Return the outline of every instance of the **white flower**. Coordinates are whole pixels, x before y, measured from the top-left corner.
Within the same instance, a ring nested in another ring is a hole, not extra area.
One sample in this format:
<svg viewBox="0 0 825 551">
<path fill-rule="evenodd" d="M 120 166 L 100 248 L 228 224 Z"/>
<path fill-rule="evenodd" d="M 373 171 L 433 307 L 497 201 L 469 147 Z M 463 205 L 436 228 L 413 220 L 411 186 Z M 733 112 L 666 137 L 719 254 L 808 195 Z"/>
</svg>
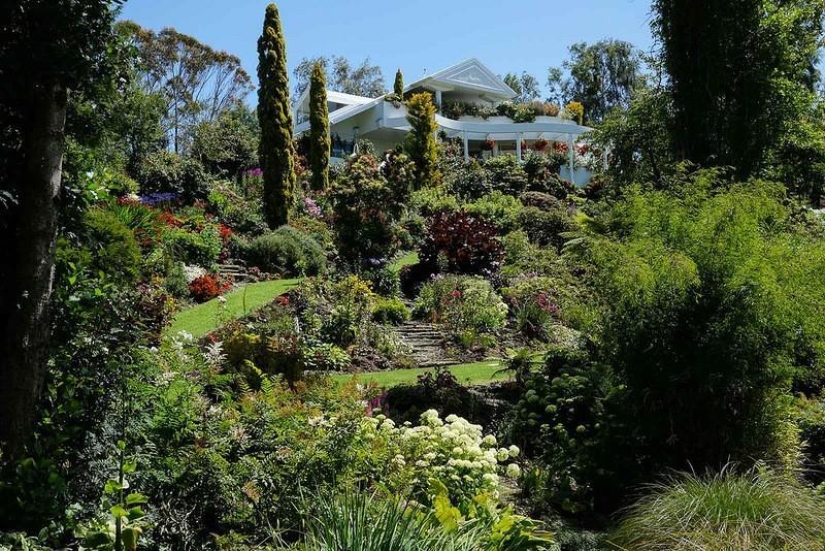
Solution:
<svg viewBox="0 0 825 551">
<path fill-rule="evenodd" d="M 510 458 L 510 454 L 508 450 L 503 448 L 498 451 L 496 455 L 496 459 L 500 462 L 503 462 Z"/>
<path fill-rule="evenodd" d="M 456 423 L 460 419 L 457 415 L 453 414 L 449 415 L 445 418 L 445 422 L 452 424 L 452 423 Z"/>
<path fill-rule="evenodd" d="M 512 463 L 507 466 L 505 474 L 511 478 L 518 478 L 521 473 L 520 467 L 516 463 Z"/>
<path fill-rule="evenodd" d="M 483 438 L 482 442 L 485 446 L 490 447 L 496 446 L 497 442 L 496 437 L 492 435 L 488 435 Z"/>
<path fill-rule="evenodd" d="M 516 446 L 515 445 L 511 445 L 508 450 L 509 452 L 510 457 L 513 458 L 517 457 L 520 453 L 520 449 Z"/>
</svg>

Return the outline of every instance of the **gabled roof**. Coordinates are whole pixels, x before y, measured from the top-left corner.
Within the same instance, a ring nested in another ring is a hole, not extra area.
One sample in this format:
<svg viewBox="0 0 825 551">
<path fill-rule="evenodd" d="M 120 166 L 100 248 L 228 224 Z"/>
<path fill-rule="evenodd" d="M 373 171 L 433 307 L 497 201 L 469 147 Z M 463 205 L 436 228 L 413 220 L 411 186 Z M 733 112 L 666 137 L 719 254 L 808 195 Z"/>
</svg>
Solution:
<svg viewBox="0 0 825 551">
<path fill-rule="evenodd" d="M 437 88 L 440 86 L 448 89 L 461 88 L 466 88 L 486 93 L 493 97 L 508 99 L 514 98 L 517 94 L 495 74 L 475 58 L 472 58 L 422 78 L 408 85 L 404 90 L 409 90 L 430 85 Z"/>
<path fill-rule="evenodd" d="M 330 102 L 346 105 L 359 105 L 367 103 L 373 100 L 370 98 L 345 93 L 327 89 L 327 100 Z M 309 91 L 308 85 L 304 91 L 294 103 L 294 108 L 299 108 L 305 104 L 308 101 Z"/>
</svg>

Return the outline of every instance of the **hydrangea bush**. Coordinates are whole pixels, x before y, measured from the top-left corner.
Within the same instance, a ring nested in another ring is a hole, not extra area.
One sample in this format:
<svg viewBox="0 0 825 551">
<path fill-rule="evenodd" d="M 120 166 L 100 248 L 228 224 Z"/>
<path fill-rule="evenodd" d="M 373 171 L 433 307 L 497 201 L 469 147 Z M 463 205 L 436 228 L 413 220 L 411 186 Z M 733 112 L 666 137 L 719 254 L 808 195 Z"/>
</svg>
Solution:
<svg viewBox="0 0 825 551">
<path fill-rule="evenodd" d="M 417 426 L 407 423 L 399 427 L 390 419 L 382 415 L 365 418 L 362 427 L 364 438 L 385 449 L 391 464 L 387 482 L 391 489 L 402 490 L 411 489 L 413 496 L 428 503 L 435 492 L 434 481 L 446 487 L 450 498 L 455 503 L 465 503 L 482 493 L 498 496 L 499 473 L 502 469 L 508 477 L 516 477 L 520 474 L 519 467 L 511 461 L 520 454 L 516 445 L 509 448 L 498 448 L 494 435 L 484 435 L 481 427 L 455 415 L 450 415 L 442 420 L 436 410 L 429 410 L 421 415 L 421 423 Z"/>
</svg>

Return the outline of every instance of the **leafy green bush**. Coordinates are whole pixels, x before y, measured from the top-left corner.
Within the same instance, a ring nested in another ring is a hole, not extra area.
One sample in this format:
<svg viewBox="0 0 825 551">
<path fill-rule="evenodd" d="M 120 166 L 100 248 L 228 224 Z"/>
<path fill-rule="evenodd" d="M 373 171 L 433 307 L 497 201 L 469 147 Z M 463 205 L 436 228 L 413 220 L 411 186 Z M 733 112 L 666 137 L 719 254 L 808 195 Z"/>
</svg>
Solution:
<svg viewBox="0 0 825 551">
<path fill-rule="evenodd" d="M 342 260 L 353 269 L 358 270 L 387 260 L 397 251 L 400 244 L 398 222 L 400 218 L 403 206 L 398 197 L 398 191 L 385 181 L 380 172 L 377 159 L 367 155 L 362 155 L 348 163 L 346 174 L 334 188 L 332 193 L 335 235 L 335 241 Z"/>
<path fill-rule="evenodd" d="M 488 495 L 480 495 L 470 514 L 465 515 L 445 497 L 439 498 L 433 510 L 420 510 L 396 497 L 382 498 L 377 495 L 368 496 L 352 490 L 344 495 L 330 496 L 312 496 L 312 501 L 304 506 L 317 512 L 307 523 L 305 549 L 309 551 L 330 551 L 334 549 L 349 549 L 363 551 L 396 551 L 443 550 L 512 551 L 547 550 L 553 543 L 552 535 L 538 530 L 538 523 L 514 514 L 511 509 L 500 509 Z"/>
<path fill-rule="evenodd" d="M 523 166 L 527 181 L 527 189 L 531 192 L 539 192 L 549 194 L 562 200 L 574 191 L 574 186 L 559 176 L 559 170 L 562 163 L 566 162 L 565 155 L 555 155 L 555 150 L 549 156 L 541 153 L 531 152 L 525 158 Z"/>
<path fill-rule="evenodd" d="M 410 314 L 409 310 L 401 300 L 397 299 L 381 299 L 376 302 L 372 312 L 372 318 L 376 323 L 398 325 L 410 319 Z"/>
<path fill-rule="evenodd" d="M 493 189 L 488 173 L 480 162 L 474 159 L 466 160 L 462 156 L 451 160 L 451 164 L 445 174 L 445 188 L 450 190 L 453 194 L 464 200 L 474 200 L 490 193 Z"/>
<path fill-rule="evenodd" d="M 503 327 L 506 321 L 508 308 L 486 279 L 478 277 L 449 275 L 439 277 L 425 284 L 422 288 L 415 305 L 414 313 L 417 317 L 444 324 L 455 336 L 469 330 L 478 333 L 494 333 Z"/>
<path fill-rule="evenodd" d="M 424 216 L 431 216 L 444 211 L 455 211 L 459 209 L 459 203 L 457 198 L 449 193 L 445 186 L 438 186 L 436 187 L 425 187 L 412 193 L 409 200 L 409 206 L 417 211 Z"/>
<path fill-rule="evenodd" d="M 500 274 L 506 279 L 513 279 L 530 275 L 558 275 L 563 271 L 563 267 L 559 261 L 559 257 L 555 250 L 542 248 L 532 243 L 526 233 L 521 230 L 517 230 L 502 237 L 501 241 L 504 251 L 504 264 Z"/>
<path fill-rule="evenodd" d="M 141 259 L 140 249 L 133 233 L 118 217 L 115 213 L 100 208 L 96 208 L 87 212 L 84 220 L 86 236 L 91 254 L 92 265 L 96 269 L 121 281 L 132 281 L 139 275 Z"/>
<path fill-rule="evenodd" d="M 489 181 L 491 182 L 492 188 L 511 195 L 517 195 L 527 190 L 528 182 L 527 176 L 522 165 L 514 155 L 498 155 L 487 160 L 484 164 L 484 168 L 487 172 Z"/>
<path fill-rule="evenodd" d="M 201 164 L 193 158 L 179 155 L 169 151 L 164 150 L 147 155 L 141 164 L 139 178 L 141 193 L 145 195 L 157 193 L 173 193 L 179 195 L 184 201 L 189 202 L 207 197 L 209 177 Z"/>
<path fill-rule="evenodd" d="M 200 231 L 192 230 L 175 227 L 169 227 L 162 233 L 162 241 L 163 245 L 173 259 L 188 264 L 201 266 L 209 268 L 216 262 L 222 248 L 222 243 L 218 227 L 208 225 Z"/>
<path fill-rule="evenodd" d="M 646 495 L 625 512 L 625 518 L 609 540 L 618 547 L 643 551 L 676 551 L 700 549 L 712 551 L 739 549 L 767 549 L 804 550 L 821 549 L 825 540 L 825 502 L 810 490 L 802 487 L 788 475 L 780 475 L 763 470 L 739 474 L 729 467 L 720 473 L 704 476 L 689 474 L 671 476 L 664 481 L 647 487 Z"/>
<path fill-rule="evenodd" d="M 520 212 L 518 221 L 521 228 L 529 237 L 532 242 L 542 247 L 553 246 L 559 251 L 565 242 L 561 234 L 573 231 L 576 227 L 574 222 L 570 217 L 565 209 L 555 209 L 547 211 L 534 207 L 526 207 Z"/>
<path fill-rule="evenodd" d="M 825 295 L 825 244 L 792 230 L 782 188 L 756 181 L 710 193 L 699 178 L 680 192 L 633 193 L 597 220 L 595 226 L 610 228 L 608 237 L 590 236 L 580 256 L 594 268 L 592 276 L 602 310 L 597 333 L 601 355 L 624 386 L 624 416 L 636 432 L 635 455 L 647 458 L 646 473 L 668 468 L 710 468 L 728 460 L 747 462 L 756 459 L 792 462 L 797 442 L 788 425 L 789 415 L 787 393 L 796 373 L 805 374 L 822 366 L 825 337 L 825 319 L 821 297 Z"/>
<path fill-rule="evenodd" d="M 325 272 L 326 266 L 326 257 L 323 248 L 312 238 L 289 226 L 284 226 L 274 231 L 256 238 L 249 242 L 243 249 L 243 255 L 248 264 L 257 267 L 266 272 L 280 274 L 284 276 L 315 275 Z"/>
<path fill-rule="evenodd" d="M 523 208 L 522 203 L 513 196 L 504 194 L 500 191 L 494 191 L 491 193 L 483 196 L 477 200 L 466 205 L 465 209 L 470 213 L 492 222 L 504 233 L 511 231 L 515 228 L 518 222 L 520 212 Z"/>
<path fill-rule="evenodd" d="M 622 432 L 622 426 L 611 419 L 608 401 L 616 387 L 609 369 L 591 360 L 586 352 L 555 347 L 546 354 L 542 369 L 527 374 L 521 396 L 511 414 L 508 431 L 510 438 L 524 448 L 527 454 L 538 458 L 549 474 L 539 488 L 535 488 L 531 499 L 538 510 L 543 510 L 551 504 L 569 512 L 577 512 L 609 509 L 616 504 L 616 484 L 621 485 L 624 473 L 622 468 L 627 458 L 621 457 L 621 448 L 612 447 L 612 434 Z"/>
</svg>

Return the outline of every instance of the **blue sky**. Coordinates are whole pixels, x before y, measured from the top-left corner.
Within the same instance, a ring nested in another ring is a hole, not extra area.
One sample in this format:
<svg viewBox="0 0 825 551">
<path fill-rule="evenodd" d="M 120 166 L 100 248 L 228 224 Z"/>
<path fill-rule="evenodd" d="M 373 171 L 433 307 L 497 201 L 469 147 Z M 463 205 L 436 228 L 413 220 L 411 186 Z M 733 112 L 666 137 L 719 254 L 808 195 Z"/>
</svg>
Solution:
<svg viewBox="0 0 825 551">
<path fill-rule="evenodd" d="M 477 0 L 473 1 L 444 0 L 281 0 L 278 4 L 287 40 L 287 53 L 290 70 L 304 57 L 339 54 L 357 63 L 367 57 L 381 67 L 389 88 L 397 68 L 401 68 L 407 82 L 420 78 L 426 70 L 430 73 L 475 56 L 497 73 L 529 71 L 544 84 L 548 67 L 558 65 L 566 58 L 568 45 L 578 41 L 592 42 L 608 37 L 626 40 L 645 50 L 650 50 L 652 42 L 649 26 L 650 0 L 599 0 L 537 1 Z M 128 0 L 122 16 L 154 30 L 170 26 L 214 47 L 238 55 L 254 80 L 257 62 L 256 41 L 261 29 L 267 0 Z"/>
</svg>

